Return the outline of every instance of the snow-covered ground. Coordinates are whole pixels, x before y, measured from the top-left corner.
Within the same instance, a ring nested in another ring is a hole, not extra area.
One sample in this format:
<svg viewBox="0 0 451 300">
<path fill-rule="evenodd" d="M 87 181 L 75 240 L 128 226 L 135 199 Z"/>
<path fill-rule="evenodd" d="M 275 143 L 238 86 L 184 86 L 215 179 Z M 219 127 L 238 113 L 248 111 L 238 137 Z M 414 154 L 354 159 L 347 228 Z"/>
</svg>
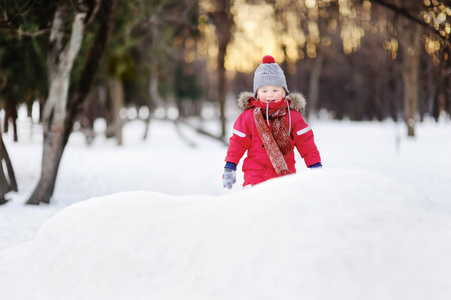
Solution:
<svg viewBox="0 0 451 300">
<path fill-rule="evenodd" d="M 179 128 L 196 146 L 192 147 L 180 139 L 172 122 L 152 121 L 148 140 L 142 141 L 144 124 L 137 121 L 126 125 L 124 145 L 118 148 L 113 141 L 98 137 L 90 147 L 86 146 L 81 133 L 73 133 L 63 158 L 54 197 L 50 205 L 34 207 L 24 205 L 39 177 L 41 157 L 41 135 L 38 127 L 32 136 L 28 125 L 20 124 L 20 143 L 13 143 L 11 134 L 3 135 L 15 169 L 20 192 L 7 194 L 11 201 L 0 208 L 0 299 L 288 299 L 451 299 L 451 122 L 418 124 L 416 139 L 406 139 L 404 126 L 392 122 L 364 123 L 317 121 L 311 123 L 323 161 L 323 170 L 307 170 L 298 155 L 298 174 L 270 181 L 245 191 L 241 189 L 242 173 L 238 171 L 238 181 L 232 191 L 223 189 L 221 177 L 226 148 L 218 142 L 195 134 L 188 126 Z M 96 130 L 101 131 L 104 125 L 99 121 Z"/>
</svg>

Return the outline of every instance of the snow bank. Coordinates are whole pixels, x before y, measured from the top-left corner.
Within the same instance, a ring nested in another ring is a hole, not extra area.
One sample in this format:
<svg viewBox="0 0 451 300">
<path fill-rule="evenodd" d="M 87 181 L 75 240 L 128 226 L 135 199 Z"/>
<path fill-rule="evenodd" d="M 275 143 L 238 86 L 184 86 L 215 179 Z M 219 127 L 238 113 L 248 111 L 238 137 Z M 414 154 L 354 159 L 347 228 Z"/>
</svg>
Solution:
<svg viewBox="0 0 451 300">
<path fill-rule="evenodd" d="M 429 207 L 426 198 L 413 188 L 371 172 L 358 170 L 322 170 L 307 172 L 270 181 L 250 189 L 219 196 L 204 196 L 200 195 L 174 196 L 151 192 L 127 192 L 80 202 L 61 211 L 43 225 L 34 241 L 0 252 L 0 299 L 78 299 L 277 299 L 451 299 L 451 220 L 444 214 Z"/>
</svg>

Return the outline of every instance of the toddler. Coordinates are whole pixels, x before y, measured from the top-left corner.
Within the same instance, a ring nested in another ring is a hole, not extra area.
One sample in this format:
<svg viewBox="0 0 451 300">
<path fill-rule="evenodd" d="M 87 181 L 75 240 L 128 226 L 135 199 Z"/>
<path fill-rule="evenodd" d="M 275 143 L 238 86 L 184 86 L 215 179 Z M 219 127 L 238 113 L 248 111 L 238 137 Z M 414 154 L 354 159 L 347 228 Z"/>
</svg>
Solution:
<svg viewBox="0 0 451 300">
<path fill-rule="evenodd" d="M 295 146 L 309 168 L 322 167 L 320 155 L 315 144 L 313 132 L 304 120 L 301 114 L 307 102 L 302 94 L 289 92 L 283 72 L 272 56 L 266 55 L 254 74 L 253 93 L 247 92 L 241 93 L 238 98 L 238 104 L 242 112 L 234 124 L 233 131 L 227 153 L 223 177 L 223 187 L 231 189 L 236 180 L 236 167 L 247 150 L 247 155 L 243 164 L 244 180 L 243 187 L 252 186 L 275 177 L 296 173 L 294 149 Z"/>
</svg>

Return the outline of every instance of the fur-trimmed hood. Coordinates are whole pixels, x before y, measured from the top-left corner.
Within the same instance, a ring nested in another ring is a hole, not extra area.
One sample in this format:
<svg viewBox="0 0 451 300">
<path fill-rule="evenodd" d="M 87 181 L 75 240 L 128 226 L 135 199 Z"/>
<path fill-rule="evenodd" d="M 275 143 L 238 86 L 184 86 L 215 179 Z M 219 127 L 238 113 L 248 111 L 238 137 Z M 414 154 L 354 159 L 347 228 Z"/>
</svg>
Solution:
<svg viewBox="0 0 451 300">
<path fill-rule="evenodd" d="M 298 93 L 294 92 L 287 95 L 285 98 L 290 101 L 290 109 L 297 111 L 302 114 L 304 109 L 305 109 L 306 104 L 306 100 L 304 96 L 300 93 Z M 250 109 L 250 101 L 253 96 L 253 92 L 243 92 L 238 95 L 237 103 L 239 107 L 242 111 L 249 109 Z"/>
</svg>

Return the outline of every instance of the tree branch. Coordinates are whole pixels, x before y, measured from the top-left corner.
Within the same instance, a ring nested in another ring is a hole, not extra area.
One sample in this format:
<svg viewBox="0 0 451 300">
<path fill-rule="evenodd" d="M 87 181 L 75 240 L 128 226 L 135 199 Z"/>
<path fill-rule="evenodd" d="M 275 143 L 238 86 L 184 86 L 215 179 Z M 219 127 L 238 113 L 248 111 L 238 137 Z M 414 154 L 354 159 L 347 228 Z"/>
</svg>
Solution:
<svg viewBox="0 0 451 300">
<path fill-rule="evenodd" d="M 383 0 L 370 0 L 370 2 L 374 3 L 389 9 L 393 11 L 394 13 L 402 16 L 410 20 L 415 23 L 420 25 L 425 28 L 431 31 L 443 41 L 449 48 L 451 44 L 450 40 L 442 36 L 439 32 L 434 29 L 428 24 L 422 21 L 418 18 L 406 10 L 391 3 L 389 3 Z"/>
<path fill-rule="evenodd" d="M 8 24 L 10 25 L 16 18 L 22 14 L 25 9 L 25 8 L 29 2 L 27 2 L 23 4 L 21 8 L 20 8 L 18 13 L 14 15 L 14 17 L 12 19 L 8 20 Z M 29 8 L 33 5 L 35 0 L 31 0 L 31 3 L 28 8 Z"/>
<path fill-rule="evenodd" d="M 12 35 L 18 35 L 19 37 L 23 36 L 30 37 L 35 37 L 40 35 L 47 34 L 50 30 L 49 28 L 40 30 L 33 32 L 22 31 L 19 26 L 19 28 L 13 24 L 13 23 L 17 18 L 28 11 L 34 4 L 35 0 L 31 0 L 26 2 L 21 6 L 19 10 L 12 18 L 8 18 L 6 14 L 6 9 L 5 12 L 5 17 L 4 19 L 0 19 L 0 28 L 5 30 L 5 31 L 10 33 Z"/>
<path fill-rule="evenodd" d="M 22 31 L 21 29 L 7 28 L 5 31 L 9 32 L 12 35 L 16 35 L 20 37 L 24 36 L 27 37 L 34 37 L 47 34 L 51 31 L 50 30 L 49 28 L 40 30 L 33 32 Z"/>
</svg>

